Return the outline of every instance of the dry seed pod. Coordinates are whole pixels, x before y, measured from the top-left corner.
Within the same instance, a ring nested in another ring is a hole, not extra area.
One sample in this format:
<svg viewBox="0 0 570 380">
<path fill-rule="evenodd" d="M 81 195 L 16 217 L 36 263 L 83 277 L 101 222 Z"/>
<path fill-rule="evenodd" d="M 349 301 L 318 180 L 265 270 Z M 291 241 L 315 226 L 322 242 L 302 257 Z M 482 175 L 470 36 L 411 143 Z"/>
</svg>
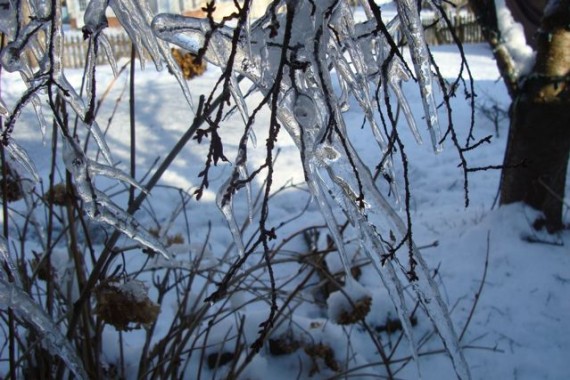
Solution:
<svg viewBox="0 0 570 380">
<path fill-rule="evenodd" d="M 277 356 L 286 355 L 294 352 L 301 347 L 301 342 L 290 337 L 286 336 L 284 336 L 277 338 L 273 339 L 269 339 L 269 351 L 272 355 Z"/>
<path fill-rule="evenodd" d="M 8 202 L 14 202 L 19 200 L 23 198 L 23 193 L 19 178 L 19 177 L 10 167 L 6 162 L 6 177 L 0 179 L 0 197 L 4 199 Z"/>
<path fill-rule="evenodd" d="M 342 325 L 353 324 L 363 320 L 370 311 L 371 307 L 372 299 L 368 292 L 353 278 L 349 278 L 342 290 L 332 293 L 327 300 L 329 318 L 336 323 Z"/>
<path fill-rule="evenodd" d="M 307 345 L 304 348 L 305 353 L 311 358 L 312 362 L 312 366 L 309 373 L 309 376 L 312 376 L 320 371 L 317 360 L 318 358 L 322 358 L 328 368 L 336 372 L 339 372 L 341 368 L 337 361 L 336 361 L 333 349 L 329 346 L 322 343 Z"/>
<path fill-rule="evenodd" d="M 174 59 L 177 63 L 181 70 L 185 79 L 189 80 L 196 76 L 202 75 L 206 71 L 207 65 L 205 61 L 198 63 L 196 57 L 196 56 L 188 52 L 184 52 L 184 51 L 180 49 L 172 48 L 171 52 Z"/>
<path fill-rule="evenodd" d="M 156 320 L 160 311 L 160 307 L 149 299 L 147 294 L 148 290 L 142 281 L 135 280 L 131 280 L 121 284 L 114 282 L 104 284 L 97 289 L 96 294 L 97 305 L 96 312 L 103 321 L 114 326 L 118 330 L 124 331 L 140 327 L 129 328 L 129 323 L 148 325 Z"/>
<path fill-rule="evenodd" d="M 47 260 L 42 261 L 40 257 L 36 255 L 31 261 L 31 267 L 33 271 L 37 273 L 38 280 L 47 281 L 53 280 L 53 276 L 56 272 L 53 267 L 54 266 L 49 265 Z"/>
<path fill-rule="evenodd" d="M 62 183 L 58 183 L 48 190 L 44 196 L 44 200 L 49 203 L 51 202 L 54 205 L 62 206 L 66 205 L 69 198 L 69 194 L 67 193 L 67 189 L 66 184 Z"/>
<path fill-rule="evenodd" d="M 349 311 L 344 310 L 339 314 L 338 318 L 335 322 L 341 325 L 345 325 L 354 324 L 358 322 L 363 320 L 367 316 L 371 309 L 372 298 L 368 297 L 354 301 L 354 307 Z"/>
</svg>

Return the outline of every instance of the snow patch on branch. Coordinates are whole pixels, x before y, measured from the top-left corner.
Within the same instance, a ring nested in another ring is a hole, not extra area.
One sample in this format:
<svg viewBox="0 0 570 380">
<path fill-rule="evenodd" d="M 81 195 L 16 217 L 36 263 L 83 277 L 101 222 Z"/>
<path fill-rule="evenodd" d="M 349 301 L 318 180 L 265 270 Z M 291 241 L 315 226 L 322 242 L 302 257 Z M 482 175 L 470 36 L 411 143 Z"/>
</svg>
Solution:
<svg viewBox="0 0 570 380">
<path fill-rule="evenodd" d="M 496 0 L 495 3 L 496 8 L 498 25 L 501 35 L 502 44 L 506 47 L 512 58 L 515 65 L 516 76 L 519 78 L 524 75 L 528 74 L 531 70 L 534 64 L 535 58 L 535 52 L 527 43 L 524 32 L 523 26 L 519 23 L 515 21 L 509 9 L 506 5 L 505 0 Z"/>
</svg>

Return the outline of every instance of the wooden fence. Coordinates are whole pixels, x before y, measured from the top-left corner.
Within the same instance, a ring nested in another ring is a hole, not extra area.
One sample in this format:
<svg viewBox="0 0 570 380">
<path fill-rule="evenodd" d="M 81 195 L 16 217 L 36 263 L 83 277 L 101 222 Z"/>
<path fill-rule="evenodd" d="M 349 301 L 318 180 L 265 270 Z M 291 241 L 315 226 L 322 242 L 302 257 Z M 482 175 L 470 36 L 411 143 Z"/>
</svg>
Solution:
<svg viewBox="0 0 570 380">
<path fill-rule="evenodd" d="M 436 45 L 453 44 L 452 30 L 461 42 L 466 43 L 479 43 L 485 41 L 481 28 L 477 20 L 475 15 L 469 12 L 460 12 L 448 15 L 448 20 L 451 28 L 448 27 L 448 22 L 434 13 L 424 15 L 422 18 L 427 42 L 432 45 Z"/>
<path fill-rule="evenodd" d="M 80 33 L 73 33 L 64 35 L 64 42 L 63 63 L 64 67 L 71 68 L 83 68 L 85 64 L 89 45 L 88 41 L 84 40 Z M 117 60 L 124 57 L 130 57 L 131 53 L 131 41 L 126 33 L 113 33 L 106 36 L 107 37 L 114 55 Z M 97 64 L 103 64 L 107 62 L 107 58 L 104 51 L 100 48 L 97 60 Z"/>
<path fill-rule="evenodd" d="M 464 43 L 476 43 L 484 41 L 479 24 L 478 24 L 474 15 L 467 12 L 463 12 L 449 15 L 448 19 L 457 37 Z M 88 48 L 88 42 L 84 41 L 80 33 L 65 34 L 63 62 L 64 66 L 68 68 L 82 68 L 85 64 L 85 59 Z M 452 34 L 445 21 L 434 13 L 425 13 L 422 17 L 427 42 L 432 45 L 453 44 Z M 131 41 L 126 33 L 113 33 L 107 35 L 116 59 L 126 57 L 130 57 L 131 51 Z M 100 51 L 97 63 L 103 65 L 106 61 L 106 57 L 103 51 Z"/>
</svg>

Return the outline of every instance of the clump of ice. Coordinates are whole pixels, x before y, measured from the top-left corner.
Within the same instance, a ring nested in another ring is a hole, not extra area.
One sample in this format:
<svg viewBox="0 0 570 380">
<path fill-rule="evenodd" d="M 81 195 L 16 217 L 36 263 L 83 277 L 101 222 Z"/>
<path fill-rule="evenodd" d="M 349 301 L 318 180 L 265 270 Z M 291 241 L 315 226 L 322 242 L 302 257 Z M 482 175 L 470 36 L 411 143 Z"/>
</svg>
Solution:
<svg viewBox="0 0 570 380">
<path fill-rule="evenodd" d="M 118 285 L 118 290 L 122 293 L 129 296 L 133 301 L 139 302 L 143 302 L 148 299 L 147 292 L 148 294 L 148 289 L 144 282 L 137 280 L 130 280 L 119 286 Z"/>
</svg>

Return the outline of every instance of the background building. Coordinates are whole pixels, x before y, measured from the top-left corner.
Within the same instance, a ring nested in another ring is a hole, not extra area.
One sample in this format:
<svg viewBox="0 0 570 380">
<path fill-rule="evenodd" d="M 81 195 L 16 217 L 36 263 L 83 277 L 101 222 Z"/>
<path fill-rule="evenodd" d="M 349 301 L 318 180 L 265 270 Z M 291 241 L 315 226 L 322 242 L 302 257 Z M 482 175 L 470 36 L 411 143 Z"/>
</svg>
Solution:
<svg viewBox="0 0 570 380">
<path fill-rule="evenodd" d="M 197 17 L 201 17 L 205 14 L 200 9 L 206 5 L 207 0 L 149 0 L 149 4 L 151 8 L 156 14 L 161 13 L 174 13 L 187 15 Z M 64 0 L 62 3 L 67 7 L 67 11 L 69 15 L 69 22 L 72 28 L 80 28 L 84 25 L 83 16 L 89 0 Z M 235 9 L 233 0 L 216 0 L 216 11 L 213 16 L 218 20 L 225 16 L 231 14 Z M 267 6 L 272 0 L 253 0 L 252 9 L 252 17 L 259 17 L 264 13 Z M 119 23 L 111 9 L 107 8 L 107 16 L 110 27 L 120 27 Z"/>
</svg>

